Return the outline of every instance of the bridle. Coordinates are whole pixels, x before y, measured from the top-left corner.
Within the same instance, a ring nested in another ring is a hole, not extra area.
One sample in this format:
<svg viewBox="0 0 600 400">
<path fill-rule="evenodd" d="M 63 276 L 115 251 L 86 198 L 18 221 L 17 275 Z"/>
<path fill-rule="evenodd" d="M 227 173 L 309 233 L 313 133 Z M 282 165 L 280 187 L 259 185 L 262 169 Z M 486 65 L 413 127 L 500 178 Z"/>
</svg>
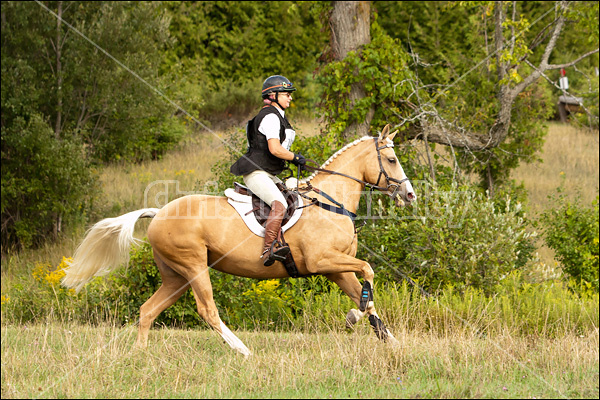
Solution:
<svg viewBox="0 0 600 400">
<path fill-rule="evenodd" d="M 370 191 L 376 190 L 387 191 L 389 196 L 393 199 L 397 196 L 400 189 L 401 184 L 409 180 L 407 177 L 400 180 L 390 177 L 383 167 L 381 156 L 381 150 L 388 147 L 393 147 L 393 144 L 385 144 L 381 146 L 378 145 L 378 137 L 374 137 L 374 142 L 377 153 L 378 161 L 380 169 L 377 181 L 374 185 L 370 183 L 340 172 L 305 165 L 303 168 L 311 172 L 317 171 L 346 177 L 362 184 L 370 188 Z M 386 187 L 379 186 L 382 176 L 384 176 L 386 181 Z M 317 163 L 312 160 L 306 160 L 315 164 Z"/>
<path fill-rule="evenodd" d="M 408 177 L 406 177 L 400 180 L 390 177 L 384 168 L 382 163 L 381 156 L 381 149 L 389 147 L 393 147 L 393 144 L 385 144 L 381 146 L 378 146 L 378 138 L 375 138 L 374 144 L 375 143 L 380 170 L 376 185 L 371 188 L 372 191 L 373 189 L 384 190 L 378 186 L 382 175 L 386 178 L 386 186 L 385 190 L 389 192 L 392 187 L 394 188 L 393 192 L 389 195 L 393 200 L 397 196 L 400 189 L 400 185 L 405 182 L 409 180 Z"/>
</svg>

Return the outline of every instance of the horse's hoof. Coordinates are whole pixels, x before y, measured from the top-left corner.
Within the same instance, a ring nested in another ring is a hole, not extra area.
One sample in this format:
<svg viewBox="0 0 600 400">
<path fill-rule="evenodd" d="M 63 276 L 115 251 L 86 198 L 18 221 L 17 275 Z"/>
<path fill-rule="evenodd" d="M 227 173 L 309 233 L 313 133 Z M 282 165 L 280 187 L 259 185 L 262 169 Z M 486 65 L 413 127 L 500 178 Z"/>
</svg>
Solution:
<svg viewBox="0 0 600 400">
<path fill-rule="evenodd" d="M 147 349 L 147 342 L 136 342 L 135 347 L 136 349 L 143 350 Z"/>
<path fill-rule="evenodd" d="M 351 309 L 347 314 L 346 319 L 346 328 L 348 329 L 352 329 L 355 324 L 360 320 L 364 314 L 359 311 L 355 309 Z"/>
<path fill-rule="evenodd" d="M 386 342 L 388 341 L 389 337 L 387 328 L 385 326 L 381 320 L 375 315 L 370 315 L 369 317 L 369 321 L 376 335 L 381 341 Z"/>
</svg>

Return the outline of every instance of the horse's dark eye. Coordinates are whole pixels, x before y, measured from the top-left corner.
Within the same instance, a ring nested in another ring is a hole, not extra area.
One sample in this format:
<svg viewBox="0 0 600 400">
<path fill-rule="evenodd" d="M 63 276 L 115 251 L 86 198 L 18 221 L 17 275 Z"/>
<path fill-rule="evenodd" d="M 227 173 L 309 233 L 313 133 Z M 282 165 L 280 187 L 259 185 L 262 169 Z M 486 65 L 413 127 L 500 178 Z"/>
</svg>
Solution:
<svg viewBox="0 0 600 400">
<path fill-rule="evenodd" d="M 396 159 L 392 158 L 389 158 L 388 161 L 389 163 L 394 164 L 396 163 Z"/>
</svg>

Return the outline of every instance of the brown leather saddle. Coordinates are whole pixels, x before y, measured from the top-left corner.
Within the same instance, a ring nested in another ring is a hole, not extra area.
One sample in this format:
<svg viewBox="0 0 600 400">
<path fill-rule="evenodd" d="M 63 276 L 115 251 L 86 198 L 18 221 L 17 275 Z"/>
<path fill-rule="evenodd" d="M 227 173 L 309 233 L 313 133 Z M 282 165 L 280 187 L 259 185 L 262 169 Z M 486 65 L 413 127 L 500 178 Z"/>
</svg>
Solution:
<svg viewBox="0 0 600 400">
<path fill-rule="evenodd" d="M 264 202 L 257 196 L 252 193 L 248 188 L 234 181 L 234 191 L 243 195 L 250 195 L 252 198 L 252 209 L 246 215 L 253 212 L 256 219 L 261 226 L 265 227 L 266 223 L 271 207 Z M 287 202 L 287 209 L 282 222 L 282 226 L 288 222 L 296 210 L 299 203 L 298 198 L 298 194 L 285 188 L 284 185 L 279 183 L 277 186 L 279 188 Z"/>
</svg>

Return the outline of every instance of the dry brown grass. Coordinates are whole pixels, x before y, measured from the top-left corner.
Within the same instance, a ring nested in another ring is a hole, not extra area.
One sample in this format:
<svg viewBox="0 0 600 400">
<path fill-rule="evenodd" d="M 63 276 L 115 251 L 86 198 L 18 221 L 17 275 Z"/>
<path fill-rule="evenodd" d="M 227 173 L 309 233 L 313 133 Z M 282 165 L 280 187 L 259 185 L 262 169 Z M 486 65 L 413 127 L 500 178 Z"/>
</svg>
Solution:
<svg viewBox="0 0 600 400">
<path fill-rule="evenodd" d="M 123 211 L 130 211 L 145 207 L 144 200 L 145 191 L 153 182 L 162 181 L 179 181 L 179 190 L 184 191 L 198 190 L 198 186 L 212 178 L 211 166 L 224 155 L 223 132 L 219 132 L 215 135 L 206 132 L 188 140 L 175 151 L 168 153 L 161 160 L 149 161 L 134 165 L 116 164 L 105 167 L 101 175 L 102 189 L 108 203 L 119 202 Z"/>
<path fill-rule="evenodd" d="M 598 132 L 558 123 L 553 123 L 549 125 L 549 130 L 541 156 L 543 163 L 528 164 L 522 165 L 514 171 L 511 177 L 518 182 L 523 182 L 528 194 L 532 215 L 536 217 L 553 205 L 548 196 L 557 193 L 557 189 L 562 186 L 567 197 L 571 201 L 578 199 L 585 205 L 589 205 L 599 194 L 599 139 Z M 540 236 L 538 240 L 540 264 L 540 268 L 550 271 L 558 267 L 553 250 L 547 247 Z"/>
<path fill-rule="evenodd" d="M 523 182 L 528 192 L 531 208 L 534 213 L 539 213 L 551 206 L 548 195 L 556 193 L 556 189 L 562 185 L 568 197 L 573 200 L 579 198 L 583 204 L 589 204 L 598 196 L 599 184 L 599 140 L 598 131 L 594 132 L 564 124 L 553 123 L 549 125 L 549 130 L 541 156 L 544 162 L 526 165 L 522 165 L 513 172 L 512 178 Z"/>
<path fill-rule="evenodd" d="M 213 331 L 158 329 L 152 330 L 148 350 L 135 350 L 136 327 L 86 326 L 53 323 L 30 326 L 2 326 L 2 398 L 9 398 L 99 398 L 103 397 L 134 398 L 158 397 L 225 398 L 411 398 L 416 397 L 467 398 L 480 397 L 541 398 L 598 397 L 598 331 L 581 336 L 571 335 L 555 339 L 503 335 L 481 338 L 459 332 L 441 336 L 429 333 L 395 331 L 401 346 L 394 348 L 380 342 L 367 330 L 347 334 L 343 332 L 318 333 L 296 332 L 281 333 L 265 332 L 236 332 L 254 353 L 247 359 L 225 345 Z"/>
</svg>

